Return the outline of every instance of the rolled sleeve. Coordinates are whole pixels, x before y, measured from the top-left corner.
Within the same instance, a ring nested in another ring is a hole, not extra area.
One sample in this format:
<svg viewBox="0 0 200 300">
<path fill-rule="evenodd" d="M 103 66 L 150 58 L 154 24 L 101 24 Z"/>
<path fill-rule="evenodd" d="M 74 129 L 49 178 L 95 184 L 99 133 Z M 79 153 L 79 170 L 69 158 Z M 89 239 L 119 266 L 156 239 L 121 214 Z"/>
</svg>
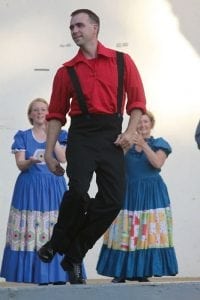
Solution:
<svg viewBox="0 0 200 300">
<path fill-rule="evenodd" d="M 143 84 L 138 70 L 135 64 L 129 55 L 125 56 L 126 75 L 125 82 L 125 86 L 127 94 L 127 101 L 126 108 L 127 114 L 131 115 L 130 114 L 133 109 L 141 109 L 143 113 L 146 112 L 146 99 Z"/>
<path fill-rule="evenodd" d="M 66 123 L 66 116 L 61 115 L 63 114 L 55 113 L 48 113 L 50 114 L 46 115 L 46 120 L 49 121 L 53 119 L 55 119 L 61 122 L 61 123 L 63 127 Z"/>
<path fill-rule="evenodd" d="M 46 117 L 47 121 L 49 121 L 53 119 L 57 119 L 61 122 L 62 126 L 65 125 L 66 121 L 66 114 L 68 113 L 70 105 L 70 90 L 69 85 L 70 87 L 69 79 L 67 75 L 67 72 L 65 67 L 61 67 L 57 72 L 54 78 L 52 91 L 49 108 L 49 112 Z"/>
</svg>

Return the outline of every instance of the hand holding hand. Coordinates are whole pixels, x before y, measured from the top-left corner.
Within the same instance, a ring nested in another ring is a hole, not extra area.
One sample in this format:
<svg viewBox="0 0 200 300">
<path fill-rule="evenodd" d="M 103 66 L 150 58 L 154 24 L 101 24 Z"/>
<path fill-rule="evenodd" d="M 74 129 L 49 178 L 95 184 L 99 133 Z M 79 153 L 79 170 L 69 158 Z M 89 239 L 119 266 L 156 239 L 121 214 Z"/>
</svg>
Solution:
<svg viewBox="0 0 200 300">
<path fill-rule="evenodd" d="M 142 148 L 144 146 L 145 142 L 144 137 L 143 139 L 142 135 L 136 132 L 134 136 L 133 137 L 133 143 L 141 147 Z"/>
<path fill-rule="evenodd" d="M 131 134 L 127 131 L 125 131 L 125 132 L 119 135 L 118 136 L 114 143 L 115 145 L 119 146 L 125 151 L 127 151 L 133 144 L 133 135 Z"/>
</svg>

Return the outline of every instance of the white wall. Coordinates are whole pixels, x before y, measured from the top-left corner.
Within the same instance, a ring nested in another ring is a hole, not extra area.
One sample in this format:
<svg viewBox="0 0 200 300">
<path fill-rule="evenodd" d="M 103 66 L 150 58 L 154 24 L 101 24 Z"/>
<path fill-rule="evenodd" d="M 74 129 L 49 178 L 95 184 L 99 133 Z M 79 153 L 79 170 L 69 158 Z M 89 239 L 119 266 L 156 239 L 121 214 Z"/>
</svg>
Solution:
<svg viewBox="0 0 200 300">
<path fill-rule="evenodd" d="M 84 0 L 84 7 L 94 10 L 101 17 L 101 29 L 99 39 L 109 47 L 128 52 L 134 59 L 140 71 L 143 80 L 148 102 L 148 108 L 154 112 L 157 121 L 154 136 L 164 136 L 172 145 L 173 151 L 163 169 L 162 174 L 167 183 L 172 203 L 174 219 L 174 239 L 179 265 L 179 276 L 200 276 L 200 256 L 199 251 L 200 235 L 199 231 L 200 225 L 199 211 L 200 207 L 200 190 L 199 179 L 200 173 L 199 152 L 194 141 L 194 131 L 199 119 L 200 103 L 200 91 L 199 87 L 200 69 L 200 42 L 199 38 L 200 18 L 200 2 L 196 0 L 118 0 L 102 1 Z M 26 115 L 27 106 L 34 97 L 43 97 L 49 99 L 53 77 L 57 68 L 65 61 L 73 56 L 77 50 L 72 41 L 68 29 L 70 13 L 75 9 L 83 7 L 82 0 L 65 1 L 61 0 L 0 0 L 0 39 L 1 43 L 0 52 L 0 137 L 1 143 L 0 158 L 1 162 L 0 185 L 0 262 L 5 241 L 6 227 L 13 187 L 18 173 L 14 159 L 10 152 L 10 147 L 14 133 L 19 129 L 26 129 L 29 125 Z M 98 276 L 95 271 L 96 262 L 101 244 L 101 239 L 88 254 L 85 261 L 90 279 Z M 35 68 L 48 68 L 49 71 L 34 71 Z M 90 193 L 95 194 L 95 185 L 93 181 Z"/>
</svg>

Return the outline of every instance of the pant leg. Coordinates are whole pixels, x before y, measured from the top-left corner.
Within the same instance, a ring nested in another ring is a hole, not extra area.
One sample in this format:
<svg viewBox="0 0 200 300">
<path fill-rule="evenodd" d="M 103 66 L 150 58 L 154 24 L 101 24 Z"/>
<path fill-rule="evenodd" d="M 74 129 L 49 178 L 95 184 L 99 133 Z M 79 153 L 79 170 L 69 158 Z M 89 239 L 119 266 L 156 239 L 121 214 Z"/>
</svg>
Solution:
<svg viewBox="0 0 200 300">
<path fill-rule="evenodd" d="M 95 152 L 90 146 L 87 142 L 87 139 L 75 134 L 69 141 L 66 154 L 67 158 L 67 173 L 69 180 L 69 190 L 64 193 L 59 212 L 58 220 L 54 227 L 53 233 L 51 238 L 51 242 L 53 246 L 58 252 L 62 253 L 66 253 L 69 246 L 72 241 L 76 236 L 85 221 L 86 213 L 90 200 L 88 193 L 89 188 L 93 173 L 96 167 L 95 160 Z"/>
<path fill-rule="evenodd" d="M 67 149 L 67 173 L 69 180 L 69 191 L 65 193 L 60 209 L 59 214 L 58 221 L 54 228 L 52 239 L 51 239 L 55 249 L 62 253 L 71 253 L 80 261 L 87 251 L 104 232 L 110 224 L 117 214 L 121 206 L 124 174 L 123 158 L 123 154 L 122 150 L 113 144 L 121 130 L 121 120 L 110 117 L 98 116 L 97 118 L 85 119 L 76 119 L 69 131 Z M 97 182 L 99 190 L 93 202 L 89 199 L 88 192 L 92 176 L 95 170 L 97 177 Z M 109 193 L 109 186 L 111 188 Z"/>
<path fill-rule="evenodd" d="M 79 195 L 74 191 L 70 190 L 65 192 L 60 206 L 58 218 L 57 222 L 54 227 L 53 232 L 51 239 L 51 242 L 55 250 L 60 253 L 65 253 L 73 240 L 85 222 L 86 214 L 86 208 L 89 204 L 90 198 L 88 194 L 84 192 Z"/>
<path fill-rule="evenodd" d="M 81 262 L 88 250 L 92 248 L 95 243 L 103 234 L 110 225 L 117 215 L 121 209 L 124 196 L 125 185 L 124 162 L 124 157 L 122 149 L 117 147 L 113 143 L 108 146 L 102 148 L 100 157 L 98 159 L 98 166 L 96 170 L 96 178 L 98 187 L 98 191 L 95 198 L 91 200 L 88 208 L 86 217 L 85 222 L 77 237 L 75 238 L 67 252 L 67 255 L 71 257 L 77 262 Z"/>
</svg>

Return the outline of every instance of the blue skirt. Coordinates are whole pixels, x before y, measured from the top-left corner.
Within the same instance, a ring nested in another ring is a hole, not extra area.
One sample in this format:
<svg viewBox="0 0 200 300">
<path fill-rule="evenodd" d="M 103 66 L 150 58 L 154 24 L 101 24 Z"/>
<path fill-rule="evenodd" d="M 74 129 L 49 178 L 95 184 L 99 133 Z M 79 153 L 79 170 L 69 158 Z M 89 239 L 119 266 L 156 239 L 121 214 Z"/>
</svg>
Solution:
<svg viewBox="0 0 200 300">
<path fill-rule="evenodd" d="M 62 255 L 56 254 L 51 263 L 43 263 L 38 257 L 37 252 L 51 237 L 54 225 L 57 221 L 59 209 L 62 197 L 67 188 L 66 182 L 64 177 L 55 176 L 51 173 L 37 172 L 22 172 L 18 177 L 15 186 L 12 199 L 8 222 L 5 248 L 4 250 L 0 276 L 11 282 L 18 282 L 44 284 L 60 282 L 68 282 L 68 273 L 64 271 L 60 265 L 62 259 Z M 86 278 L 85 270 L 83 265 L 83 270 L 84 278 Z"/>
<path fill-rule="evenodd" d="M 166 276 L 175 276 L 178 272 L 178 266 L 173 243 L 172 214 L 169 197 L 166 186 L 161 177 L 156 175 L 150 178 L 134 179 L 127 182 L 127 186 L 124 203 L 122 209 L 105 234 L 97 266 L 97 272 L 102 275 L 113 277 L 122 277 L 130 280 L 139 277 Z"/>
</svg>

